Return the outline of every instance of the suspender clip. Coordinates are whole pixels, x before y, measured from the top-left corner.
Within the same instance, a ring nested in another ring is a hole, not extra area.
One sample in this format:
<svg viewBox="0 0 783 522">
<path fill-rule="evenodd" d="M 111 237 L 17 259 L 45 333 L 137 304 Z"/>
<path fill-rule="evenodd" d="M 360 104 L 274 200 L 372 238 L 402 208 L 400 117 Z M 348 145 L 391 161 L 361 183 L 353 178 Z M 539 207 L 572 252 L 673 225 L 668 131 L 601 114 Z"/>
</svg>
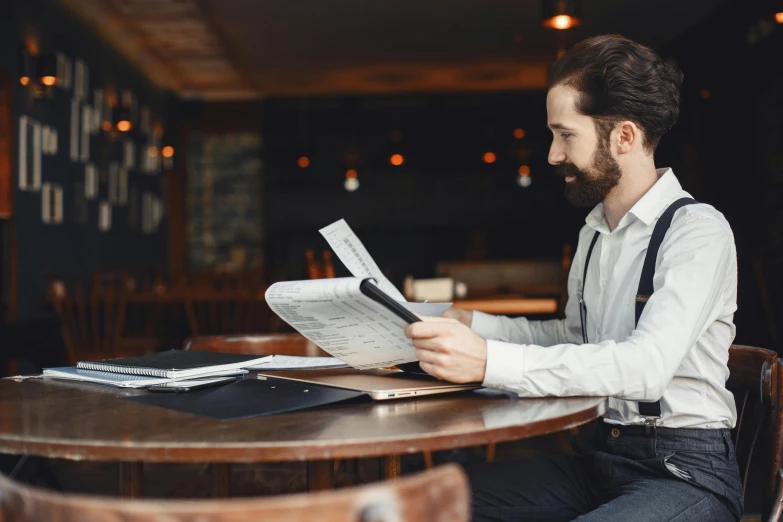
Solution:
<svg viewBox="0 0 783 522">
<path fill-rule="evenodd" d="M 646 436 L 655 435 L 657 426 L 660 421 L 660 417 L 644 417 L 644 421 L 645 433 Z"/>
<path fill-rule="evenodd" d="M 647 303 L 649 299 L 650 296 L 643 295 L 639 294 L 637 294 L 634 301 L 639 302 Z"/>
</svg>

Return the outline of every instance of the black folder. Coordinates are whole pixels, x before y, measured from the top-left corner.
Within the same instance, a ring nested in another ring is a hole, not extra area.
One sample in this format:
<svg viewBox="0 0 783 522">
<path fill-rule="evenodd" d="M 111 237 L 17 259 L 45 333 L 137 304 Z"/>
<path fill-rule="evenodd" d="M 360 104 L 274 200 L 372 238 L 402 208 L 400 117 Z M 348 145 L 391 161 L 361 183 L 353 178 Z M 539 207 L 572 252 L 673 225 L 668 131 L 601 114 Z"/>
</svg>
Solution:
<svg viewBox="0 0 783 522">
<path fill-rule="evenodd" d="M 189 414 L 221 420 L 231 420 L 290 412 L 352 400 L 364 396 L 368 402 L 372 400 L 361 392 L 336 388 L 275 380 L 271 381 L 248 378 L 228 385 L 180 394 L 164 394 L 150 393 L 138 396 L 126 397 L 127 400 Z"/>
</svg>

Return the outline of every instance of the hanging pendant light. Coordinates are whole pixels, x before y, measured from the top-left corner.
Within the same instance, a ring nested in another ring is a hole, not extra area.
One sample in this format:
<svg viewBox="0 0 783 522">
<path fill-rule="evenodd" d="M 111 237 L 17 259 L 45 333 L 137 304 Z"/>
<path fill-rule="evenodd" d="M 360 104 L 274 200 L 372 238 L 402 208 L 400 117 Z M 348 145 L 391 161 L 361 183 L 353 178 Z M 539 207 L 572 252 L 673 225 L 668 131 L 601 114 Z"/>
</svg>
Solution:
<svg viewBox="0 0 783 522">
<path fill-rule="evenodd" d="M 543 0 L 542 4 L 543 8 L 543 14 L 542 25 L 557 30 L 566 30 L 581 24 L 581 11 L 580 0 Z"/>
</svg>

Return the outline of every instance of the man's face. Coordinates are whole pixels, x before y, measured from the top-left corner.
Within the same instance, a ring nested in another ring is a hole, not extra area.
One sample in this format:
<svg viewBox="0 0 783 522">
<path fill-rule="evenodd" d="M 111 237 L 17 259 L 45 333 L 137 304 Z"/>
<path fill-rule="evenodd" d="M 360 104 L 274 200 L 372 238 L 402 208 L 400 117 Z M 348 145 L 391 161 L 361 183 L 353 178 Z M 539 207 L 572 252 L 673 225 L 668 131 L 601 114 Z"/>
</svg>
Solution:
<svg viewBox="0 0 783 522">
<path fill-rule="evenodd" d="M 577 207 L 592 207 L 603 201 L 606 197 L 619 183 L 622 173 L 619 165 L 612 155 L 607 141 L 599 139 L 592 118 L 578 113 L 575 108 L 577 92 L 571 88 L 558 85 L 549 90 L 547 98 L 548 125 L 553 134 L 548 160 L 555 167 L 555 171 L 565 179 L 565 196 L 568 202 Z"/>
</svg>

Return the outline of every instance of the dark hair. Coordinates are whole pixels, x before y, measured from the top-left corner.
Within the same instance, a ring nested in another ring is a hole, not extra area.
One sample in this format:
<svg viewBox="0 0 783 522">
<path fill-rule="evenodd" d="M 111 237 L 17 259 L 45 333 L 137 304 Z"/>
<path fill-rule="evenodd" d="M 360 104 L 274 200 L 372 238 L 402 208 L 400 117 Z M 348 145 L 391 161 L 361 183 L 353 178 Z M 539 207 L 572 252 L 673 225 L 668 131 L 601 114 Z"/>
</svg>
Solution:
<svg viewBox="0 0 783 522">
<path fill-rule="evenodd" d="M 633 121 L 644 133 L 644 148 L 654 153 L 662 136 L 671 129 L 678 119 L 680 91 L 683 75 L 676 67 L 663 61 L 660 56 L 651 49 L 619 35 L 602 35 L 583 40 L 568 51 L 555 62 L 548 75 L 548 89 L 558 85 L 573 87 L 579 94 L 576 101 L 576 111 L 593 118 L 600 139 L 607 140 L 616 123 L 623 120 Z"/>
</svg>

